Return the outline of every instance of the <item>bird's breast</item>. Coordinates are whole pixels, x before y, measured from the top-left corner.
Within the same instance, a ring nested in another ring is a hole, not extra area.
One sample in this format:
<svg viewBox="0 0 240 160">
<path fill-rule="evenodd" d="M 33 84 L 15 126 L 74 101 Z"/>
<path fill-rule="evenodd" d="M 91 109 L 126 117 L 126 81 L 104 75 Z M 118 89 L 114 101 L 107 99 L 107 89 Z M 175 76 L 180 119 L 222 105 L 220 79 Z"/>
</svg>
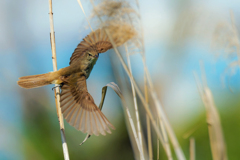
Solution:
<svg viewBox="0 0 240 160">
<path fill-rule="evenodd" d="M 95 65 L 95 64 L 97 60 L 98 59 L 95 59 L 89 63 L 84 71 L 85 73 L 86 78 L 88 78 L 89 77 L 94 65 Z"/>
</svg>

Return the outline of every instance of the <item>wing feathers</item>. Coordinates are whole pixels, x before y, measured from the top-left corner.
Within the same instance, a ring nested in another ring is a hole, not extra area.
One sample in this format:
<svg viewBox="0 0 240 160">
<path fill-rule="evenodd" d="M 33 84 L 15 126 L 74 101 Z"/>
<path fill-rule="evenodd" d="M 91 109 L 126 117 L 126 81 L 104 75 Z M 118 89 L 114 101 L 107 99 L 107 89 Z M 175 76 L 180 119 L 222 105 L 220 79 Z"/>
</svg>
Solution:
<svg viewBox="0 0 240 160">
<path fill-rule="evenodd" d="M 62 108 L 62 113 L 63 113 L 73 105 L 74 105 L 74 101 L 72 100 L 69 102 L 64 104 L 64 106 Z"/>
<path fill-rule="evenodd" d="M 85 79 L 80 79 L 76 82 L 78 83 L 74 83 L 73 82 L 74 86 L 70 84 L 65 84 L 61 87 L 62 91 L 60 97 L 60 104 L 62 111 L 63 115 L 67 122 L 78 130 L 80 130 L 84 133 L 87 133 L 91 135 L 93 134 L 98 136 L 99 134 L 106 135 L 106 132 L 111 133 L 111 131 L 109 127 L 113 129 L 114 129 L 113 125 L 111 124 L 97 106 L 96 106 L 92 97 L 87 91 L 86 86 L 86 79 L 84 78 Z M 95 39 L 95 37 L 92 39 L 91 40 Z"/>
<path fill-rule="evenodd" d="M 85 54 L 86 51 L 93 48 L 95 48 L 100 51 L 98 52 L 101 53 L 106 52 L 107 50 L 112 48 L 112 45 L 109 40 L 104 30 L 103 29 L 99 29 L 97 30 L 92 32 L 87 36 L 84 39 L 83 37 L 83 41 L 80 42 L 77 47 L 74 51 L 70 59 L 70 64 L 77 60 L 77 59 L 81 58 L 82 55 Z M 101 46 L 102 49 L 104 46 L 104 50 L 100 50 L 98 49 L 99 45 L 98 44 L 102 42 L 104 41 L 105 45 Z"/>
<path fill-rule="evenodd" d="M 87 126 L 88 128 L 87 123 L 88 119 L 87 118 L 89 112 L 86 112 L 85 115 L 84 124 L 84 128 L 83 133 L 86 133 L 87 131 Z"/>
<path fill-rule="evenodd" d="M 83 110 L 81 115 L 80 118 L 80 123 L 78 128 L 75 129 L 81 130 L 83 129 L 81 129 L 83 125 L 82 126 L 82 121 L 85 115 L 85 113 L 84 115 L 85 110 Z"/>
<path fill-rule="evenodd" d="M 73 126 L 78 126 L 77 123 L 78 118 L 79 120 L 80 111 L 82 111 L 82 108 L 80 106 L 79 108 L 74 121 Z"/>
</svg>

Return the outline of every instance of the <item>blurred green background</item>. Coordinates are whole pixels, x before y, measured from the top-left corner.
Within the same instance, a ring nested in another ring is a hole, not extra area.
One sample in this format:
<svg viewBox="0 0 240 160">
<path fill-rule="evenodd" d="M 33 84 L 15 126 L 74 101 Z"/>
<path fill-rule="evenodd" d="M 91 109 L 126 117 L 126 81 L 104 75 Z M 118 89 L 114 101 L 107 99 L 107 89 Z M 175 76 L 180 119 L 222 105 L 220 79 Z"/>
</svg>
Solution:
<svg viewBox="0 0 240 160">
<path fill-rule="evenodd" d="M 146 1 L 140 0 L 140 5 L 144 35 L 147 63 L 155 86 L 161 101 L 187 158 L 189 157 L 189 137 L 183 137 L 190 131 L 195 130 L 190 136 L 196 139 L 196 154 L 197 160 L 205 160 L 212 159 L 206 121 L 205 110 L 197 89 L 192 72 L 196 71 L 200 76 L 199 60 L 204 61 L 209 88 L 212 90 L 215 102 L 220 114 L 229 160 L 240 160 L 240 153 L 238 149 L 240 145 L 239 135 L 240 131 L 240 98 L 240 76 L 238 67 L 231 67 L 231 62 L 238 59 L 235 52 L 229 56 L 224 46 L 218 41 L 213 39 L 216 29 L 220 24 L 231 25 L 230 9 L 234 14 L 238 31 L 240 14 L 239 10 L 240 2 L 232 0 L 226 1 L 204 1 L 198 0 L 162 1 L 152 0 Z M 0 75 L 0 156 L 0 160 L 43 159 L 63 159 L 61 140 L 52 86 L 48 86 L 37 89 L 26 90 L 19 87 L 16 82 L 20 76 L 39 74 L 52 71 L 51 49 L 49 35 L 49 27 L 48 2 L 24 0 L 19 1 L 5 0 L 0 0 L 0 52 L 1 56 L 0 63 L 1 70 Z M 65 122 L 66 131 L 65 131 L 68 148 L 71 159 L 77 159 L 90 160 L 94 159 L 111 160 L 134 159 L 134 154 L 128 133 L 120 100 L 114 92 L 109 89 L 104 103 L 103 112 L 116 128 L 112 133 L 106 136 L 92 136 L 83 146 L 79 146 L 85 135 L 75 129 Z M 77 2 L 63 0 L 61 1 L 53 1 L 53 9 L 57 52 L 58 68 L 68 66 L 70 56 L 81 39 L 88 34 L 90 30 Z M 130 85 L 123 82 L 128 82 L 127 78 L 118 61 L 114 52 L 110 50 L 106 53 L 101 55 L 87 82 L 89 91 L 98 105 L 101 95 L 101 88 L 108 83 L 113 81 L 119 84 L 131 109 L 133 109 Z M 139 85 L 143 85 L 143 66 L 139 55 L 131 55 L 133 74 Z M 144 108 L 140 105 L 140 115 L 144 136 L 146 140 L 146 124 Z M 89 18 L 92 10 L 88 1 L 83 1 L 83 5 Z M 153 132 L 154 159 L 156 159 L 157 150 L 157 142 L 155 133 Z M 160 147 L 160 159 L 167 159 L 162 147 Z M 215 42 L 220 46 L 216 49 L 211 48 Z M 223 28 L 219 33 L 226 33 Z"/>
</svg>

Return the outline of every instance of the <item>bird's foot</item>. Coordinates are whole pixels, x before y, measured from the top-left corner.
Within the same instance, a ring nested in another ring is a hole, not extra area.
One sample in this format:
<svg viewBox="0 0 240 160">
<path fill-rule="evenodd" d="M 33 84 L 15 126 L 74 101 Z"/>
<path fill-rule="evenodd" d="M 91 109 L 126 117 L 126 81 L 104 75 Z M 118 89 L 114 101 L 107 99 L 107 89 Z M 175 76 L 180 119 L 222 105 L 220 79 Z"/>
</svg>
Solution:
<svg viewBox="0 0 240 160">
<path fill-rule="evenodd" d="M 62 85 L 60 84 L 61 85 L 57 85 L 52 88 L 52 90 L 57 89 L 55 88 L 60 87 L 61 90 Z"/>
</svg>

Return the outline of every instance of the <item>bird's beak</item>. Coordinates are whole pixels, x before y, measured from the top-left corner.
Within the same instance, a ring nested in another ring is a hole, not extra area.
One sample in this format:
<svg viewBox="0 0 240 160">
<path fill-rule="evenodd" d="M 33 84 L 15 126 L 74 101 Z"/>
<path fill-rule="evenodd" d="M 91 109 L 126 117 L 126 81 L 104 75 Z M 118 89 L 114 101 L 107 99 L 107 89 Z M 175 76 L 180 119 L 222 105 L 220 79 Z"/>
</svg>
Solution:
<svg viewBox="0 0 240 160">
<path fill-rule="evenodd" d="M 99 57 L 99 52 L 97 55 L 94 56 L 97 58 Z"/>
</svg>

